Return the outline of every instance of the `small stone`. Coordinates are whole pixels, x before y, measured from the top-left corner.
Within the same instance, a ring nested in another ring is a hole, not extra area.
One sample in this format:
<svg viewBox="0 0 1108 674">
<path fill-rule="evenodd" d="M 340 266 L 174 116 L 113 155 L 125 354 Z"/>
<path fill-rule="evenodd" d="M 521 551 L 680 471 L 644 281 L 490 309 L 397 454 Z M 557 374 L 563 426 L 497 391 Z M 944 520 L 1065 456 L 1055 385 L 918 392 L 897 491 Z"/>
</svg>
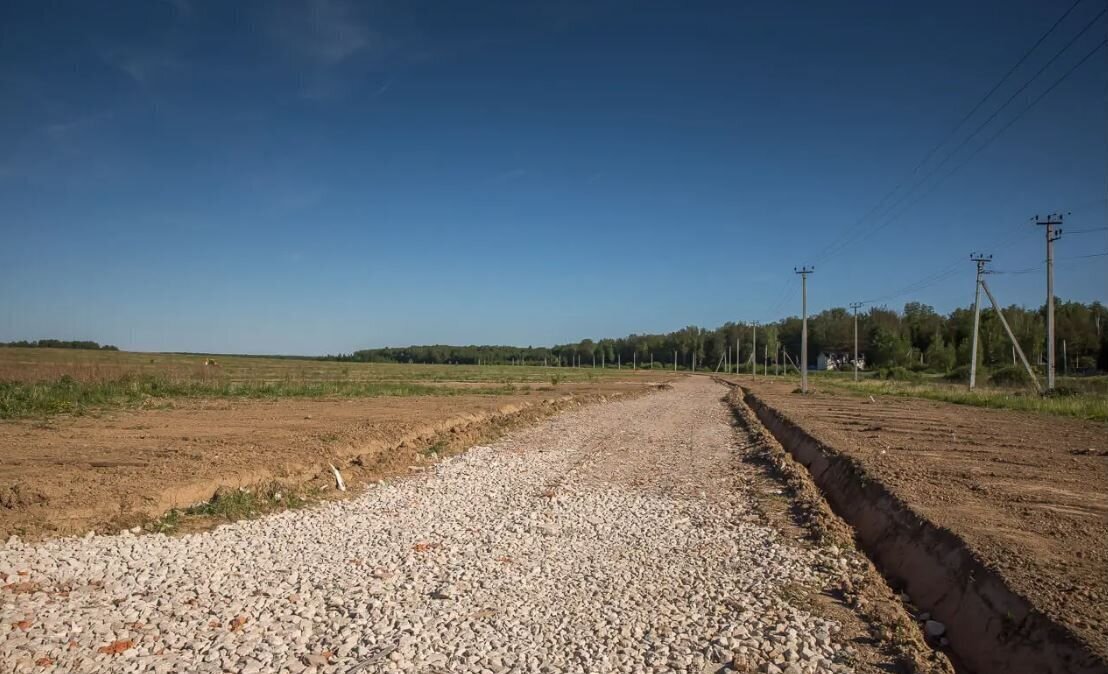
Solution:
<svg viewBox="0 0 1108 674">
<path fill-rule="evenodd" d="M 943 636 L 946 631 L 946 627 L 944 623 L 928 619 L 924 624 L 924 629 L 926 634 L 931 637 L 936 638 Z"/>
</svg>

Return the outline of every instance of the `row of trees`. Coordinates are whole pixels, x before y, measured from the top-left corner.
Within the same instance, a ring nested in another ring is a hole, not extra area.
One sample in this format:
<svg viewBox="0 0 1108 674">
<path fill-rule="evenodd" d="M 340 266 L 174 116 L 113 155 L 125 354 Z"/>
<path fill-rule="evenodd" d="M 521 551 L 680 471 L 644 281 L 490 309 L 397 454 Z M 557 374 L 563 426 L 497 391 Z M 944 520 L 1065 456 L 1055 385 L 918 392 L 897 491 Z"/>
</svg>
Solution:
<svg viewBox="0 0 1108 674">
<path fill-rule="evenodd" d="M 755 346 L 755 325 L 738 321 L 710 330 L 693 325 L 667 334 L 634 334 L 620 338 L 583 341 L 551 347 L 466 346 L 437 345 L 363 350 L 327 359 L 372 362 L 491 364 L 546 364 L 554 366 L 635 364 L 639 366 L 672 367 L 675 359 L 681 368 L 713 369 L 738 346 L 738 362 L 749 366 Z M 901 312 L 882 307 L 858 314 L 859 350 L 869 367 L 912 366 L 946 372 L 970 362 L 973 308 L 959 308 L 944 316 L 927 305 L 912 301 Z M 1088 303 L 1056 301 L 1056 330 L 1059 370 L 1108 370 L 1108 323 L 1108 312 L 1100 302 Z M 809 317 L 809 362 L 814 365 L 820 353 L 849 354 L 853 351 L 854 315 L 845 308 L 833 308 Z M 796 363 L 800 354 L 802 321 L 796 316 L 756 327 L 757 363 L 784 363 L 785 353 Z M 1003 312 L 1029 360 L 1036 364 L 1045 360 L 1045 308 L 1029 309 L 1012 305 Z M 979 353 L 983 366 L 1012 365 L 1013 350 L 995 311 L 982 308 Z"/>
<path fill-rule="evenodd" d="M 62 348 L 69 349 L 102 350 L 118 351 L 118 347 L 111 345 L 101 345 L 95 341 L 73 340 L 41 339 L 43 340 L 24 340 L 4 343 L 0 341 L 0 347 L 29 348 Z"/>
</svg>

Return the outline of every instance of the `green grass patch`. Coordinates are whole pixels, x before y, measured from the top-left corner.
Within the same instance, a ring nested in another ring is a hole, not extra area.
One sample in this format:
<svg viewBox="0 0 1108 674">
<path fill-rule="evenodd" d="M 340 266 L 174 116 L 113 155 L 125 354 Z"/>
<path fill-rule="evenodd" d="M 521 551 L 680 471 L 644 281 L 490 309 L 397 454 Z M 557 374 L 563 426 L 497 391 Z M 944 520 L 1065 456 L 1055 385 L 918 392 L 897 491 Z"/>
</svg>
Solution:
<svg viewBox="0 0 1108 674">
<path fill-rule="evenodd" d="M 234 398 L 257 399 L 296 397 L 313 398 L 335 397 L 438 396 L 469 395 L 506 395 L 518 392 L 516 387 L 510 384 L 469 387 L 436 386 L 427 384 L 373 381 L 280 381 L 178 380 L 152 375 L 125 375 L 114 380 L 79 381 L 65 375 L 54 381 L 27 382 L 15 381 L 0 382 L 0 419 L 28 417 L 44 417 L 63 413 L 82 414 L 94 409 L 134 405 L 177 398 Z"/>
<path fill-rule="evenodd" d="M 229 522 L 257 517 L 264 514 L 287 509 L 301 508 L 316 500 L 317 494 L 302 494 L 278 482 L 272 482 L 252 489 L 240 488 L 221 488 L 208 501 L 184 508 L 171 510 L 145 527 L 150 532 L 170 534 L 181 530 L 187 523 L 217 520 Z"/>
<path fill-rule="evenodd" d="M 1095 390 L 1096 383 L 1076 384 L 1061 381 L 1059 391 L 1049 395 L 1041 396 L 1029 389 L 980 387 L 972 391 L 962 386 L 954 386 L 941 380 L 917 382 L 866 379 L 857 382 L 829 377 L 822 381 L 830 387 L 864 395 L 892 395 L 914 397 L 972 406 L 1042 413 L 1098 421 L 1108 421 L 1108 395 L 1085 390 Z"/>
</svg>

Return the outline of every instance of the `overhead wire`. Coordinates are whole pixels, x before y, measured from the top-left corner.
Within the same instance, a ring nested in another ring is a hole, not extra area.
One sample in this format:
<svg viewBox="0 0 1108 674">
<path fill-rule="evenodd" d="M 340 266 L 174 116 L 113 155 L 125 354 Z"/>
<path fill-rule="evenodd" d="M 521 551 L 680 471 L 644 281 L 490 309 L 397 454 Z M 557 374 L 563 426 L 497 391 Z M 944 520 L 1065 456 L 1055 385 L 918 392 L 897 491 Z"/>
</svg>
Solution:
<svg viewBox="0 0 1108 674">
<path fill-rule="evenodd" d="M 1091 19 L 1043 65 L 936 165 L 885 209 L 880 217 L 887 219 L 867 229 L 862 226 L 868 219 L 878 213 L 890 198 L 918 173 L 937 152 L 951 140 L 968 120 L 972 118 L 991 97 L 1072 12 L 1083 0 L 1076 0 L 962 118 L 940 142 L 931 148 L 914 169 L 858 220 L 846 236 L 832 241 L 812 262 L 821 262 L 863 236 L 871 235 L 890 225 L 932 193 L 1003 134 L 1090 59 L 1108 43 L 1108 38 L 1100 42 L 1004 124 L 999 130 L 990 136 L 923 192 L 894 214 L 897 208 L 906 202 L 915 191 L 929 180 L 983 130 L 1108 12 L 1108 6 Z M 933 286 L 958 273 L 963 260 L 959 260 L 896 291 L 864 302 L 870 304 L 886 301 Z M 787 298 L 789 293 L 796 284 L 794 277 L 768 312 L 773 315 Z M 1082 233 L 1107 230 L 1107 227 L 1072 231 L 1068 233 Z M 1104 203 L 1108 199 L 1097 199 L 1081 207 Z M 1098 257 L 1106 254 L 1097 253 L 1086 257 Z M 1027 273 L 1031 270 L 1008 273 Z"/>
<path fill-rule="evenodd" d="M 888 215 L 907 200 L 915 190 L 925 184 L 1006 108 L 1044 72 L 1108 12 L 1108 6 L 1087 23 L 1033 75 L 1029 78 L 983 122 L 979 125 L 921 179 L 917 181 L 886 209 L 881 217 Z M 955 126 L 954 133 L 961 127 L 1031 54 L 1081 2 L 1077 1 L 1050 27 L 972 110 Z M 1097 51 L 1104 46 L 1102 42 L 1057 80 L 1042 94 L 1027 106 L 995 134 L 971 153 L 970 158 L 975 156 L 1012 125 L 1018 119 L 1082 65 Z M 892 218 L 869 229 L 860 229 L 830 243 L 812 262 L 820 262 L 862 237 L 872 234 L 887 226 L 901 216 L 903 211 Z M 923 196 L 913 200 L 905 211 L 918 203 L 938 186 L 965 165 L 967 158 L 925 192 Z M 893 192 L 898 191 L 906 179 L 878 202 L 876 206 L 855 223 L 859 226 L 881 207 Z M 953 132 L 931 150 L 922 162 L 909 174 L 908 179 L 915 175 L 931 156 L 951 139 Z"/>
<path fill-rule="evenodd" d="M 963 126 L 1037 49 L 1073 11 L 1084 0 L 1077 0 L 1048 28 L 1017 61 L 959 121 L 946 136 L 945 136 L 927 152 L 922 160 L 891 190 L 886 193 L 869 211 L 856 221 L 855 226 L 859 227 L 880 209 L 883 204 L 906 184 L 935 154 L 939 150 L 951 140 Z M 818 262 L 849 243 L 854 237 L 848 236 L 849 241 L 840 244 L 833 240 L 812 262 Z M 901 197 L 901 201 L 922 183 L 926 178 L 912 187 Z M 1081 32 L 1082 34 L 1088 29 L 1087 25 Z"/>
<path fill-rule="evenodd" d="M 1056 80 L 1045 90 L 1022 109 L 994 134 L 934 183 L 925 191 L 886 221 L 872 228 L 866 234 L 871 235 L 890 225 L 916 205 L 929 196 L 977 155 L 983 151 L 1056 88 L 1108 43 L 1108 37 L 1100 42 L 1082 58 L 1071 66 L 1063 75 Z"/>
</svg>

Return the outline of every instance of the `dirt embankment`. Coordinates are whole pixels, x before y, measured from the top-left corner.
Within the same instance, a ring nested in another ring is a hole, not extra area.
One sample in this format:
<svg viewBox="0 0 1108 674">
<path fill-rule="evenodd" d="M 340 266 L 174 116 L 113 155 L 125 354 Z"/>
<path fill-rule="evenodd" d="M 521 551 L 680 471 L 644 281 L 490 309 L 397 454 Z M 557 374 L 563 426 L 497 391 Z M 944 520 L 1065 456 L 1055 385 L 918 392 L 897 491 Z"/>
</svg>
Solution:
<svg viewBox="0 0 1108 674">
<path fill-rule="evenodd" d="M 748 383 L 747 401 L 780 442 L 809 470 L 835 510 L 854 526 L 860 543 L 893 582 L 906 589 L 913 602 L 947 625 L 949 645 L 972 672 L 1108 672 L 1108 479 L 1108 461 L 1104 458 L 1108 426 L 1075 420 L 942 404 L 910 399 L 877 399 L 822 393 L 806 396 L 792 393 L 792 384 Z"/>
<path fill-rule="evenodd" d="M 166 408 L 105 413 L 98 416 L 59 417 L 44 421 L 11 421 L 0 425 L 0 536 L 36 537 L 114 531 L 141 523 L 172 509 L 208 500 L 219 487 L 233 488 L 273 481 L 291 485 L 332 485 L 328 464 L 339 466 L 348 483 L 354 484 L 409 471 L 434 459 L 428 448 L 435 446 L 438 454 L 569 406 L 653 390 L 655 382 L 609 382 L 560 385 L 524 395 L 326 399 L 283 399 L 270 401 L 184 400 Z"/>
</svg>

